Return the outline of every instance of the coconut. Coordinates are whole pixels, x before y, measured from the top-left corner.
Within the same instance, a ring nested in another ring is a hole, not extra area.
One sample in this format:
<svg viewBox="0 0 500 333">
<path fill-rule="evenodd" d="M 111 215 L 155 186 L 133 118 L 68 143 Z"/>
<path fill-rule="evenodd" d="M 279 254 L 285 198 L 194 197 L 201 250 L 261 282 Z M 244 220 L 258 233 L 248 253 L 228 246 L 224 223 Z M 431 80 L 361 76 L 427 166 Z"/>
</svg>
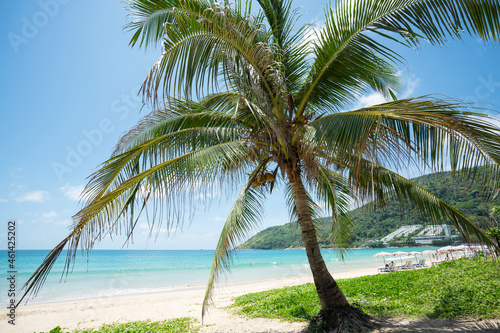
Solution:
<svg viewBox="0 0 500 333">
<path fill-rule="evenodd" d="M 275 179 L 271 173 L 266 173 L 265 175 L 265 179 L 268 181 L 274 181 Z"/>
</svg>

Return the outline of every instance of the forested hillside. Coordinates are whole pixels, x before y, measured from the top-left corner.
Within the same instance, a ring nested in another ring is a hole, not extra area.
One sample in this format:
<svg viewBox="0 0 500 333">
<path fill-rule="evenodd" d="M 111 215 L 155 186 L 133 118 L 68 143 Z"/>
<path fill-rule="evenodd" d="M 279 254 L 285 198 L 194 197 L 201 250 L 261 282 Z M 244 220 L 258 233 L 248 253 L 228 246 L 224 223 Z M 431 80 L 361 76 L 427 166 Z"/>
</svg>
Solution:
<svg viewBox="0 0 500 333">
<path fill-rule="evenodd" d="M 492 191 L 483 191 L 477 186 L 471 186 L 469 181 L 453 178 L 450 172 L 439 172 L 411 179 L 416 183 L 442 199 L 459 210 L 480 226 L 484 226 L 488 218 L 488 210 L 494 205 L 500 205 L 500 197 L 493 201 L 490 200 L 493 195 Z M 402 207 L 400 203 L 394 200 L 388 200 L 384 209 L 374 209 L 371 203 L 365 205 L 353 211 L 354 217 L 353 246 L 357 246 L 370 239 L 376 238 L 380 239 L 403 225 L 420 224 L 427 225 L 431 222 L 411 207 Z M 295 222 L 284 225 L 267 228 L 260 232 L 239 247 L 249 249 L 277 249 L 302 246 L 299 230 Z M 328 231 L 331 227 L 331 217 L 320 220 L 320 245 L 324 247 L 330 246 L 329 235 Z M 449 221 L 442 221 L 442 223 L 449 223 Z"/>
</svg>

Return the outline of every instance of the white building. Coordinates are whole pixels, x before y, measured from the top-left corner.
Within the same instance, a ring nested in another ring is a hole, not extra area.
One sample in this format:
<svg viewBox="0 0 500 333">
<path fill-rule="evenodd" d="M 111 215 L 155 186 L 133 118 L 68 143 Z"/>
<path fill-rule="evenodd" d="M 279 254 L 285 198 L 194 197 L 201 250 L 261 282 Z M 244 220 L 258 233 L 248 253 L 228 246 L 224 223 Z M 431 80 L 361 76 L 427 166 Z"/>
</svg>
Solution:
<svg viewBox="0 0 500 333">
<path fill-rule="evenodd" d="M 412 238 L 416 243 L 421 244 L 432 244 L 432 241 L 437 240 L 442 240 L 451 236 L 451 230 L 449 226 L 445 224 L 440 225 L 433 225 L 427 226 L 415 237 Z"/>
<path fill-rule="evenodd" d="M 421 225 L 410 225 L 406 226 L 402 226 L 395 231 L 386 236 L 381 239 L 384 243 L 386 243 L 397 237 L 404 237 L 414 232 L 419 229 L 423 228 L 423 226 Z"/>
<path fill-rule="evenodd" d="M 419 236 L 411 238 L 418 244 L 432 244 L 432 241 L 437 240 L 442 240 L 446 237 L 444 236 L 426 236 L 418 237 Z"/>
</svg>

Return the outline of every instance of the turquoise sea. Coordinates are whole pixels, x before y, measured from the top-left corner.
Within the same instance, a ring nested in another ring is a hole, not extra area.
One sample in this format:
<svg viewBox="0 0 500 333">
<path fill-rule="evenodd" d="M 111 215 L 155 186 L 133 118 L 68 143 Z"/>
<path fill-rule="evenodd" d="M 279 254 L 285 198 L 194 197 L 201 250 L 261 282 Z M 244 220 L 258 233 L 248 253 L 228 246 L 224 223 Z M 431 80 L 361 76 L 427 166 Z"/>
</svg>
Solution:
<svg viewBox="0 0 500 333">
<path fill-rule="evenodd" d="M 214 250 L 93 250 L 89 256 L 77 255 L 73 271 L 61 281 L 61 274 L 64 264 L 65 252 L 57 261 L 47 279 L 44 286 L 35 299 L 30 300 L 30 304 L 130 294 L 164 291 L 195 285 L 204 286 L 207 281 L 214 253 Z M 240 250 L 235 253 L 230 273 L 225 275 L 221 281 L 230 284 L 310 275 L 305 250 Z M 343 272 L 384 266 L 382 257 L 373 258 L 374 254 L 383 251 L 391 252 L 402 251 L 420 251 L 437 248 L 393 248 L 389 249 L 353 249 L 346 253 L 343 261 L 335 250 L 324 249 L 322 253 L 331 273 Z M 49 250 L 17 250 L 15 263 L 17 292 L 41 263 Z M 7 304 L 10 298 L 7 294 L 9 289 L 7 251 L 0 251 L 2 253 L 0 265 L 0 304 Z"/>
</svg>

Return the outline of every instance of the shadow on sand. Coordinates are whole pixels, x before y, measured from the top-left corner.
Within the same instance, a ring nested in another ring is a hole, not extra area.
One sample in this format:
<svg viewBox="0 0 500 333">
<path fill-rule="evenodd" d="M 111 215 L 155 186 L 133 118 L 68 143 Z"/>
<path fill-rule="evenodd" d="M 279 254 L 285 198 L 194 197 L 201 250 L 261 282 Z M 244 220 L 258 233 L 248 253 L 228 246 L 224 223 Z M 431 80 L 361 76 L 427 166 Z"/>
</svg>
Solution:
<svg viewBox="0 0 500 333">
<path fill-rule="evenodd" d="M 500 319 L 462 319 L 452 320 L 434 319 L 422 318 L 416 319 L 390 318 L 379 320 L 383 328 L 373 331 L 377 333 L 394 332 L 433 332 L 437 333 L 460 332 L 485 332 L 496 333 L 500 332 Z"/>
</svg>

